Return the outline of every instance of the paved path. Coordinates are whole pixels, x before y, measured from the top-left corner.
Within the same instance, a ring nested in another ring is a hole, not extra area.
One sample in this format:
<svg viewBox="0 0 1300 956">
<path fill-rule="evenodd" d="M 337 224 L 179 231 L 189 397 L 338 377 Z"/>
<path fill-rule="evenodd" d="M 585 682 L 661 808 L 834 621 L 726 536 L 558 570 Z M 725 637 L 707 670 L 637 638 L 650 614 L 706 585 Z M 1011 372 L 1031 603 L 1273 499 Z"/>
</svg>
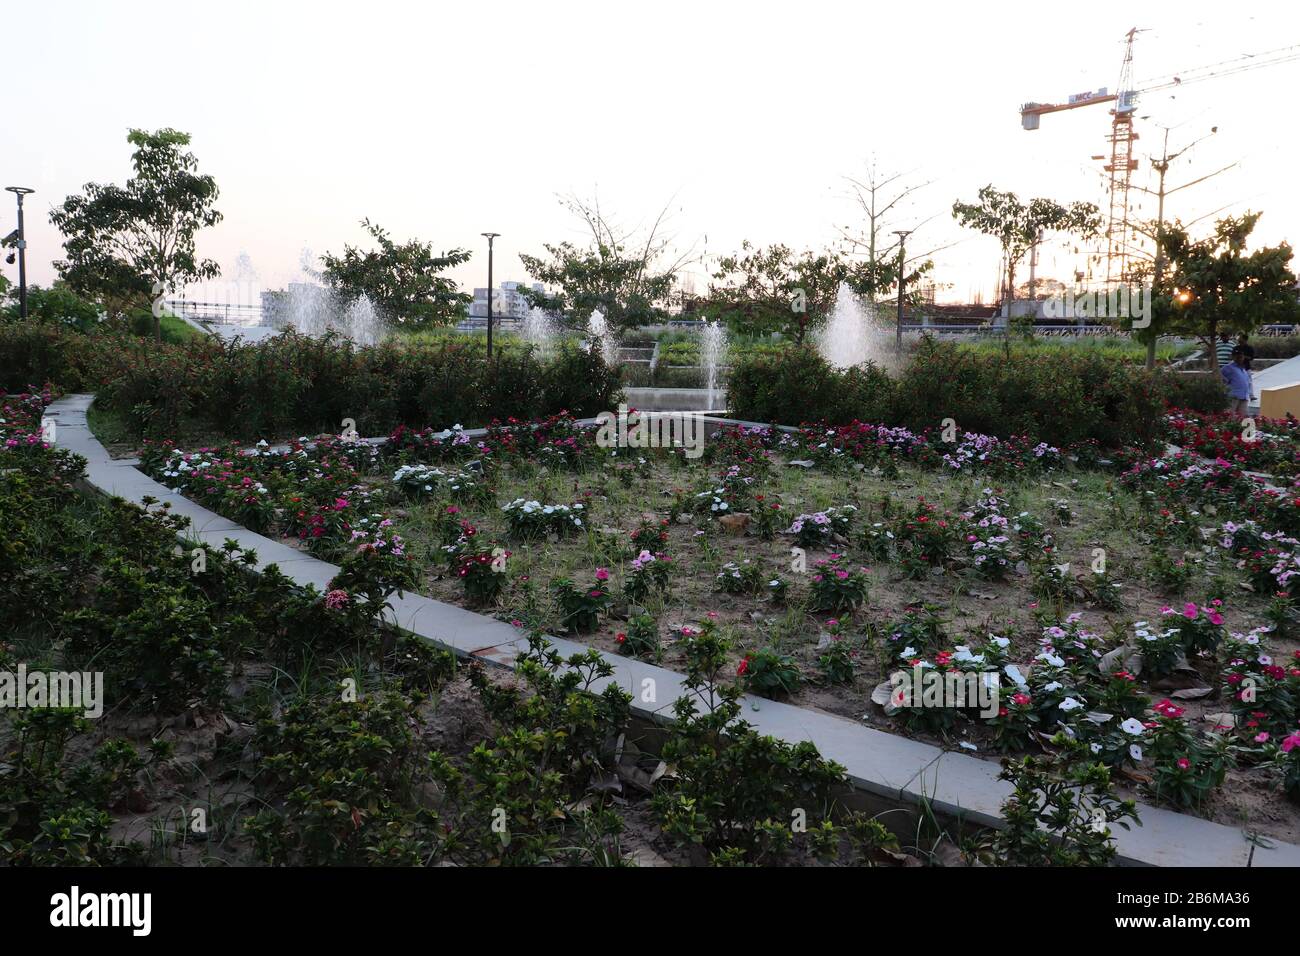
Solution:
<svg viewBox="0 0 1300 956">
<path fill-rule="evenodd" d="M 828 714 L 755 697 L 744 698 L 744 718 L 760 732 L 791 742 L 811 741 L 824 757 L 843 765 L 853 786 L 892 803 L 916 806 L 926 801 L 941 818 L 959 817 L 975 825 L 1001 827 L 1000 808 L 1012 789 L 997 777 L 999 764 L 881 731 Z M 273 564 L 298 584 L 324 590 L 339 568 L 246 529 L 169 490 L 124 460 L 113 460 L 87 427 L 86 417 L 93 395 L 70 395 L 49 406 L 45 418 L 57 421 L 56 444 L 87 457 L 87 481 L 100 492 L 136 503 L 149 495 L 192 519 L 184 538 L 219 548 L 229 538 L 257 553 L 259 571 Z M 1300 866 L 1300 847 L 1275 841 L 1270 848 L 1253 847 L 1239 830 L 1175 812 L 1139 804 L 1141 827 L 1115 833 L 1120 862 L 1132 865 L 1195 866 Z M 527 639 L 507 623 L 418 595 L 410 594 L 391 602 L 396 625 L 456 654 L 508 669 L 527 648 Z M 633 696 L 632 713 L 662 723 L 670 721 L 672 705 L 684 692 L 682 674 L 619 655 L 601 654 L 614 668 L 612 680 Z M 587 651 L 588 645 L 551 637 L 557 651 L 565 655 Z M 605 681 L 592 687 L 598 694 Z"/>
</svg>

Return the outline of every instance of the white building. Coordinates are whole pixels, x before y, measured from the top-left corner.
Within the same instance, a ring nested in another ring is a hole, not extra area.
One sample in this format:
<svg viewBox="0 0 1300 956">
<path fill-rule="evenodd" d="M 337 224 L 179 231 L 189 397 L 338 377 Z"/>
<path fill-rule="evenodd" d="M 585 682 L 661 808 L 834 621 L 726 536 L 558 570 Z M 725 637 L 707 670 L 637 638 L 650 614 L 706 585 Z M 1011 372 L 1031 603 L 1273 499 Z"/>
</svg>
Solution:
<svg viewBox="0 0 1300 956">
<path fill-rule="evenodd" d="M 532 283 L 530 287 L 526 283 L 511 281 L 502 281 L 494 292 L 492 313 L 495 318 L 509 322 L 522 322 L 529 314 L 530 306 L 520 289 L 529 288 L 536 292 L 544 292 L 542 283 Z M 486 319 L 488 314 L 488 288 L 474 288 L 473 293 L 473 301 L 467 305 L 467 314 L 470 319 Z"/>
</svg>

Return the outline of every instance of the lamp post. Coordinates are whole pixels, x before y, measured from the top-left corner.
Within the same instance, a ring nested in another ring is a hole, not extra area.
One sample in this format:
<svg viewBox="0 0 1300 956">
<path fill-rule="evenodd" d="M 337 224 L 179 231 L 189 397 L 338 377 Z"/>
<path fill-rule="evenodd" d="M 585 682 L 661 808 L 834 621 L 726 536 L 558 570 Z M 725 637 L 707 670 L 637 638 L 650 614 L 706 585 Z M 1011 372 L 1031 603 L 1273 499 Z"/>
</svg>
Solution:
<svg viewBox="0 0 1300 956">
<path fill-rule="evenodd" d="M 912 230 L 895 230 L 894 234 L 899 237 L 898 290 L 896 336 L 896 350 L 901 356 L 902 350 L 902 336 L 905 286 L 905 255 L 904 246 L 906 238 Z"/>
<path fill-rule="evenodd" d="M 24 196 L 33 193 L 34 189 L 18 186 L 10 186 L 5 189 L 15 194 L 17 198 L 17 246 L 19 269 L 20 317 L 25 320 L 28 316 L 25 259 L 26 242 L 25 237 L 23 204 Z"/>
<path fill-rule="evenodd" d="M 494 302 L 493 275 L 493 240 L 501 234 L 490 232 L 485 232 L 481 234 L 488 239 L 489 247 L 487 300 L 487 359 L 492 359 L 493 337 L 493 306 Z"/>
</svg>

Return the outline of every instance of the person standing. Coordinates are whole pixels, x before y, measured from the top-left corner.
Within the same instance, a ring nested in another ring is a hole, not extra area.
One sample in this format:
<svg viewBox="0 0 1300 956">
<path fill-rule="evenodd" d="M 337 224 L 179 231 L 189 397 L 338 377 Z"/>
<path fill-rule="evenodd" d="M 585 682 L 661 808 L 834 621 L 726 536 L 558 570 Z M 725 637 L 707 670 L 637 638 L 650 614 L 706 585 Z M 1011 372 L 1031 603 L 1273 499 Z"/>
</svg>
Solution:
<svg viewBox="0 0 1300 956">
<path fill-rule="evenodd" d="M 1255 349 L 1248 343 L 1248 333 L 1242 332 L 1239 337 L 1237 347 L 1245 356 L 1245 367 L 1248 371 L 1253 368 L 1253 361 L 1255 357 Z"/>
<path fill-rule="evenodd" d="M 1221 370 L 1231 363 L 1234 349 L 1230 339 L 1229 333 L 1225 332 L 1220 335 L 1219 341 L 1215 349 L 1218 368 Z"/>
<path fill-rule="evenodd" d="M 1249 403 L 1253 397 L 1253 379 L 1246 365 L 1248 360 L 1245 353 L 1239 349 L 1234 349 L 1231 354 L 1231 362 L 1221 368 L 1220 372 L 1229 393 L 1229 412 L 1239 419 L 1246 415 Z"/>
</svg>

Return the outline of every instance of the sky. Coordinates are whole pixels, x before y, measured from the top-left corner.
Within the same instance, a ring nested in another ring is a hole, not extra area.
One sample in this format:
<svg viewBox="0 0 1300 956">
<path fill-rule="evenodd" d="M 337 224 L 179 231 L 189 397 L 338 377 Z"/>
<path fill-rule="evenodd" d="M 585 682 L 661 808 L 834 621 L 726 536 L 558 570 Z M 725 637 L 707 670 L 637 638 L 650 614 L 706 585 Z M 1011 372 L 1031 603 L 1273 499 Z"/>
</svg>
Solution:
<svg viewBox="0 0 1300 956">
<path fill-rule="evenodd" d="M 957 227 L 950 206 L 989 183 L 1021 195 L 1107 203 L 1104 177 L 1092 156 L 1108 150 L 1108 105 L 1046 115 L 1035 133 L 1020 128 L 1019 106 L 1118 84 L 1125 32 L 1136 26 L 1135 83 L 1300 42 L 1300 5 L 1244 2 L 920 3 L 890 5 L 656 0 L 653 4 L 494 1 L 490 3 L 268 0 L 176 3 L 43 1 L 8 5 L 4 13 L 5 118 L 0 129 L 0 184 L 35 188 L 27 203 L 29 283 L 49 284 L 62 249 L 48 212 L 88 181 L 123 182 L 130 174 L 127 129 L 171 127 L 190 132 L 201 170 L 216 177 L 223 223 L 198 235 L 198 249 L 234 280 L 240 255 L 247 255 L 261 288 L 301 278 L 301 257 L 367 241 L 359 222 L 368 216 L 400 241 L 413 237 L 475 253 L 453 276 L 467 288 L 486 284 L 486 231 L 496 231 L 495 278 L 528 280 L 518 253 L 542 253 L 542 243 L 585 239 L 581 224 L 558 202 L 561 195 L 594 196 L 626 228 L 648 224 L 665 208 L 675 248 L 692 258 L 687 281 L 703 292 L 711 260 L 751 242 L 822 250 L 862 223 L 846 177 L 861 177 L 870 161 L 920 187 L 889 228 L 914 228 L 908 252 L 932 251 L 941 300 L 994 299 L 999 257 L 996 241 Z M 1300 191 L 1296 187 L 1300 61 L 1149 94 L 1139 99 L 1136 185 L 1155 186 L 1149 159 L 1168 127 L 1171 152 L 1219 129 L 1170 167 L 1170 187 L 1233 164 L 1229 171 L 1169 198 L 1166 213 L 1204 231 L 1217 215 L 1262 209 L 1258 245 L 1300 237 Z M 1041 253 L 1038 275 L 1068 279 L 1076 264 L 1073 242 L 1049 241 Z M 10 194 L 0 198 L 0 232 L 14 227 Z M 1154 200 L 1134 191 L 1135 216 L 1154 216 Z M 234 294 L 212 286 L 191 297 Z"/>
</svg>

